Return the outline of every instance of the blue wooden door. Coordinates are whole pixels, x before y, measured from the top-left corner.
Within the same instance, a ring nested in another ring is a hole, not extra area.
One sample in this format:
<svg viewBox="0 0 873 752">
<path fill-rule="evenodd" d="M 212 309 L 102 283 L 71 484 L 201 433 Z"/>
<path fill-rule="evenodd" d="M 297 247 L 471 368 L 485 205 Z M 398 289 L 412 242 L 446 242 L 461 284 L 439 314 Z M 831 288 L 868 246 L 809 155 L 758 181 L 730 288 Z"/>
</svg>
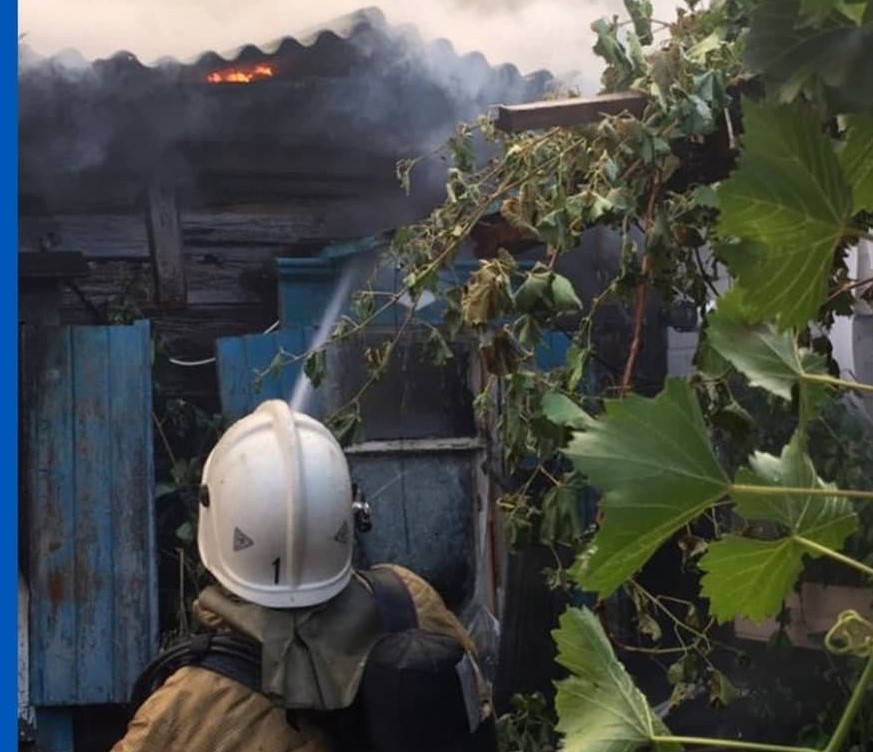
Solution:
<svg viewBox="0 0 873 752">
<path fill-rule="evenodd" d="M 24 480 L 22 507 L 30 599 L 31 702 L 38 708 L 61 708 L 69 706 L 127 702 L 134 679 L 158 650 L 156 563 L 154 532 L 151 349 L 149 322 L 139 322 L 131 326 L 29 326 L 22 329 Z"/>
</svg>

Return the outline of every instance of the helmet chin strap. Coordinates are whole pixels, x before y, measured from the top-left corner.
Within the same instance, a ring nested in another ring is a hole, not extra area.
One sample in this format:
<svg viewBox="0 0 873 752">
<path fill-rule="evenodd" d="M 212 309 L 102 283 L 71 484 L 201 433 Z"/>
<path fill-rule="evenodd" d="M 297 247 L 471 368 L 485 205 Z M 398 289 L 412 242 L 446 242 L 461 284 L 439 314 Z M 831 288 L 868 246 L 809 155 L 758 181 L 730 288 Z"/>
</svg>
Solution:
<svg viewBox="0 0 873 752">
<path fill-rule="evenodd" d="M 354 516 L 355 526 L 358 531 L 364 533 L 369 532 L 372 528 L 371 510 L 369 505 L 365 499 L 361 490 L 357 483 L 352 483 L 352 508 Z"/>
</svg>

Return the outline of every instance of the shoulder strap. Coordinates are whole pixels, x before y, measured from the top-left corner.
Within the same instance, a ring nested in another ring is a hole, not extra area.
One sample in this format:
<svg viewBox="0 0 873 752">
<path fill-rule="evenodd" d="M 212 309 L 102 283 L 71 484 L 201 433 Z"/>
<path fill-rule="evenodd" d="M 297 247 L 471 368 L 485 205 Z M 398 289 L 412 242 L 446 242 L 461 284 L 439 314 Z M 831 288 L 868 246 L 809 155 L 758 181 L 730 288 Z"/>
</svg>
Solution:
<svg viewBox="0 0 873 752">
<path fill-rule="evenodd" d="M 134 686 L 129 709 L 132 714 L 174 673 L 185 666 L 195 666 L 219 673 L 257 692 L 261 691 L 261 647 L 259 642 L 245 635 L 237 633 L 199 634 L 184 643 L 169 650 L 154 660 L 142 673 Z"/>
<path fill-rule="evenodd" d="M 372 589 L 383 628 L 387 632 L 399 632 L 418 627 L 418 618 L 413 600 L 403 580 L 392 570 L 386 567 L 380 567 L 365 571 L 358 573 L 365 579 Z"/>
</svg>

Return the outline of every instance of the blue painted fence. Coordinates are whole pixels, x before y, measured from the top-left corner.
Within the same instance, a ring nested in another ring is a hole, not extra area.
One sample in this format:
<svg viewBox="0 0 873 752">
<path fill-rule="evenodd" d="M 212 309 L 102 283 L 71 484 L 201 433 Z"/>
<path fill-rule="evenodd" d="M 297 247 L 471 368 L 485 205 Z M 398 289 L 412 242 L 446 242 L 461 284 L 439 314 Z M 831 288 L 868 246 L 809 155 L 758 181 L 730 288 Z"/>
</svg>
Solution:
<svg viewBox="0 0 873 752">
<path fill-rule="evenodd" d="M 30 603 L 31 702 L 38 708 L 61 708 L 69 706 L 127 702 L 134 679 L 158 650 L 156 559 L 154 542 L 151 347 L 148 321 L 128 326 L 30 326 L 22 328 L 25 490 L 23 496 Z M 47 730 L 59 711 L 45 713 Z"/>
</svg>

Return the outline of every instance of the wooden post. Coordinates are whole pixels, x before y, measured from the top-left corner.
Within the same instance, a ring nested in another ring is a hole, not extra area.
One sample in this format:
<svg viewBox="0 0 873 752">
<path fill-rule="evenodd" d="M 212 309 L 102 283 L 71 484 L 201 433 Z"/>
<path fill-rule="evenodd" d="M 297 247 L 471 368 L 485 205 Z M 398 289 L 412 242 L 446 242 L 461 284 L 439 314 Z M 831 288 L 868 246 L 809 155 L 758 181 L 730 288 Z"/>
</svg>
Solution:
<svg viewBox="0 0 873 752">
<path fill-rule="evenodd" d="M 148 192 L 147 225 L 150 252 L 154 270 L 156 301 L 163 310 L 184 309 L 187 304 L 187 293 L 184 266 L 183 246 L 175 191 L 172 185 L 164 181 L 156 179 L 150 184 Z"/>
<path fill-rule="evenodd" d="M 600 121 L 604 116 L 620 114 L 626 112 L 638 117 L 642 114 L 648 101 L 648 97 L 644 93 L 631 91 L 600 95 L 589 99 L 577 98 L 535 102 L 534 103 L 499 107 L 495 124 L 498 129 L 509 132 L 544 129 L 555 127 L 569 127 L 580 126 Z"/>
</svg>

